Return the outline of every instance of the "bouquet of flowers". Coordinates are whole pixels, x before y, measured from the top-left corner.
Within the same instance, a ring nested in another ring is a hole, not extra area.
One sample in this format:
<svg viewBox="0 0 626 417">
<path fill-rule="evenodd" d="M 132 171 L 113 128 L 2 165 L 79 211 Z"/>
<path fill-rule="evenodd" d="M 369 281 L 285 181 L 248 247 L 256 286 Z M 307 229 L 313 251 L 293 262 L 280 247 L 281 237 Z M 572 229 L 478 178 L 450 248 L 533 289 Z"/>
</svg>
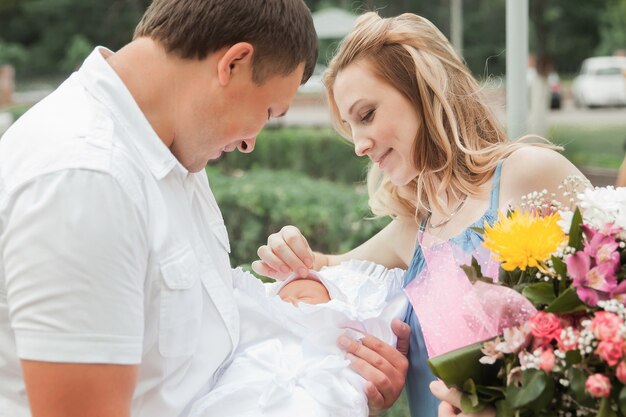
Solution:
<svg viewBox="0 0 626 417">
<path fill-rule="evenodd" d="M 527 196 L 520 208 L 501 216 L 493 226 L 484 225 L 484 245 L 499 263 L 498 276 L 487 276 L 477 260 L 463 268 L 470 282 L 483 282 L 517 291 L 537 309 L 512 326 L 501 329 L 496 337 L 431 358 L 431 368 L 445 382 L 463 391 L 462 405 L 465 412 L 476 412 L 488 405 L 496 406 L 497 416 L 626 416 L 626 188 L 588 188 L 582 192 L 566 191 L 576 189 L 575 179 L 568 179 L 563 187 L 564 193 L 571 200 L 571 207 L 565 207 L 544 191 Z"/>
</svg>

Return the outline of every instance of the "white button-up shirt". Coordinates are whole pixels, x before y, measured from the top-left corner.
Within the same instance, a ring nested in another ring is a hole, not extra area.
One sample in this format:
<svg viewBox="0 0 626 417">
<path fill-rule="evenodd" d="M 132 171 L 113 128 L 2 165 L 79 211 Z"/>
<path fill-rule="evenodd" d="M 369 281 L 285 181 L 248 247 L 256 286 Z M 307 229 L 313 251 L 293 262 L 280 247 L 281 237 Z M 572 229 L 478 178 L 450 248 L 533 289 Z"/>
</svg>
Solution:
<svg viewBox="0 0 626 417">
<path fill-rule="evenodd" d="M 121 80 L 104 59 L 112 52 L 98 47 L 66 82 L 17 121 L 0 141 L 0 416 L 30 416 L 19 359 L 55 362 L 126 364 L 140 364 L 139 378 L 132 402 L 132 416 L 169 417 L 185 415 L 191 400 L 209 391 L 220 368 L 238 343 L 239 317 L 233 298 L 228 236 L 205 172 L 191 174 L 179 163 L 153 130 Z"/>
</svg>

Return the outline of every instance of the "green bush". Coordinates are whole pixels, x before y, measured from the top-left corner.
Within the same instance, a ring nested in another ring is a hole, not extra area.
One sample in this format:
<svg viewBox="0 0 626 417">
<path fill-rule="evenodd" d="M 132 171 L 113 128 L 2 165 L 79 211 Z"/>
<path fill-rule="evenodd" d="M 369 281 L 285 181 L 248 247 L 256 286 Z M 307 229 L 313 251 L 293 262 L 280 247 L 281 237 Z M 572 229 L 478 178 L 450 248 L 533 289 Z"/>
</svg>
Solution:
<svg viewBox="0 0 626 417">
<path fill-rule="evenodd" d="M 365 191 L 348 185 L 334 184 L 326 180 L 312 179 L 302 174 L 290 171 L 272 171 L 260 169 L 240 173 L 236 176 L 225 175 L 213 168 L 207 168 L 210 184 L 223 214 L 228 231 L 231 245 L 231 262 L 233 266 L 247 264 L 258 258 L 256 252 L 259 246 L 265 243 L 269 235 L 278 231 L 285 225 L 290 224 L 297 226 L 303 233 L 314 250 L 330 253 L 344 252 L 359 245 L 373 235 L 387 223 L 387 219 L 366 220 L 370 215 Z"/>
<path fill-rule="evenodd" d="M 71 39 L 63 59 L 60 64 L 60 70 L 67 73 L 71 73 L 77 69 L 92 51 L 94 47 L 87 37 L 81 34 L 75 34 Z"/>
<path fill-rule="evenodd" d="M 293 128 L 283 128 L 279 129 L 266 129 L 259 134 L 254 151 L 250 154 L 243 154 L 236 152 L 226 154 L 218 161 L 211 164 L 224 172 L 262 168 L 267 169 L 290 170 L 304 173 L 314 178 L 320 178 L 347 183 L 359 182 L 364 179 L 368 163 L 368 158 L 359 158 L 355 155 L 353 146 L 342 139 L 331 129 Z"/>
</svg>

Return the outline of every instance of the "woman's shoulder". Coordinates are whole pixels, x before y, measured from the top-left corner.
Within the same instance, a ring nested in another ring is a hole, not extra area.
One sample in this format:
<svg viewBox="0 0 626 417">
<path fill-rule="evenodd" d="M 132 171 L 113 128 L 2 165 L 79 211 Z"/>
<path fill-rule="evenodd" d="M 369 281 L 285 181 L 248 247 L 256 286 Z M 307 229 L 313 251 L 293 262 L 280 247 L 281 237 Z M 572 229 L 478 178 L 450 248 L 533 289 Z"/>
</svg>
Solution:
<svg viewBox="0 0 626 417">
<path fill-rule="evenodd" d="M 501 203 L 511 203 L 516 204 L 521 197 L 535 191 L 547 190 L 551 193 L 558 193 L 558 186 L 569 176 L 584 176 L 567 158 L 553 149 L 529 144 L 514 151 L 503 161 L 501 179 Z"/>
</svg>

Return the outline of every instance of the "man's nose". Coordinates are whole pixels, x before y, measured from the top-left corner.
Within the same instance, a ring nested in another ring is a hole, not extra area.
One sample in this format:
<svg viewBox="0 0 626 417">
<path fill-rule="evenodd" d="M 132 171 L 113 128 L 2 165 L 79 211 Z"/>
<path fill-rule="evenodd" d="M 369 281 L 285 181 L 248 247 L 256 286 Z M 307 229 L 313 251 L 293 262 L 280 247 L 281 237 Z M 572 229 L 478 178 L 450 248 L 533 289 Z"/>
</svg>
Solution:
<svg viewBox="0 0 626 417">
<path fill-rule="evenodd" d="M 251 138 L 241 141 L 241 142 L 237 147 L 240 153 L 249 153 L 253 151 L 255 145 L 256 139 L 257 138 Z"/>
</svg>

